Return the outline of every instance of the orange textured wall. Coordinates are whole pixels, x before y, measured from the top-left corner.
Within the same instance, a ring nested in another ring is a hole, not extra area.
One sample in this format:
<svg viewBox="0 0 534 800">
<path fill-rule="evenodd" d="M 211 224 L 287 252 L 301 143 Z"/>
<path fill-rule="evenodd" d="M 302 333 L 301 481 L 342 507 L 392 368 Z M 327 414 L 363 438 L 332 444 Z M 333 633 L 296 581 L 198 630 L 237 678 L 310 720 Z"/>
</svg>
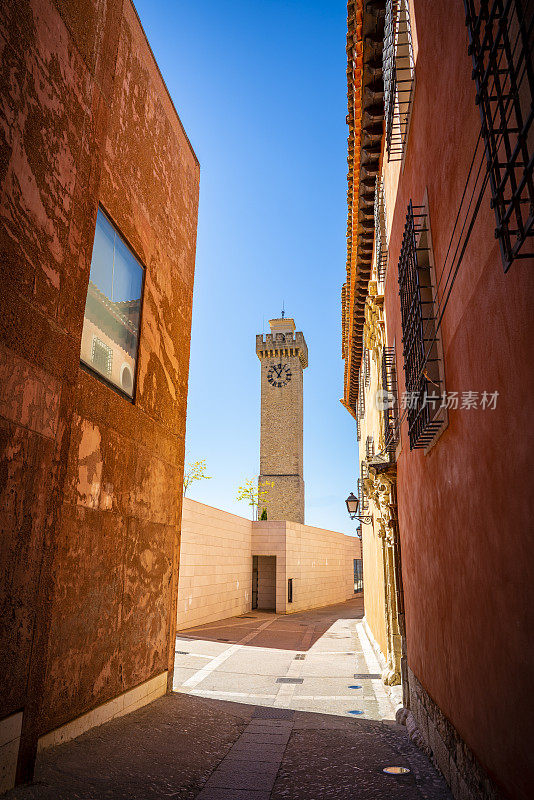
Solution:
<svg viewBox="0 0 534 800">
<path fill-rule="evenodd" d="M 410 450 L 406 422 L 402 430 L 403 449 L 398 461 L 398 493 L 407 629 L 408 661 L 414 673 L 506 795 L 517 799 L 531 797 L 534 771 L 531 749 L 534 704 L 532 690 L 534 586 L 530 569 L 534 561 L 534 491 L 532 473 L 532 421 L 534 417 L 534 379 L 532 367 L 534 272 L 532 262 L 516 261 L 505 275 L 494 233 L 495 221 L 487 192 L 444 316 L 442 328 L 447 391 L 500 391 L 496 410 L 451 410 L 447 430 L 428 455 Z M 467 43 L 463 2 L 437 3 L 426 0 L 414 0 L 418 44 L 415 97 L 404 168 L 400 178 L 392 227 L 386 297 L 389 344 L 396 340 L 400 393 L 404 387 L 397 266 L 408 201 L 421 202 L 427 189 L 437 275 L 439 279 L 480 126 Z"/>
<path fill-rule="evenodd" d="M 199 167 L 162 80 L 130 0 L 62 2 L 27 0 L 0 6 L 1 71 L 0 77 L 5 123 L 0 129 L 0 282 L 0 508 L 3 629 L 0 644 L 0 674 L 9 676 L 0 689 L 0 718 L 24 708 L 19 777 L 29 776 L 38 736 L 167 669 L 173 665 L 188 366 L 198 198 Z M 81 335 L 97 209 L 101 203 L 146 269 L 135 402 L 130 403 L 79 366 Z"/>
</svg>

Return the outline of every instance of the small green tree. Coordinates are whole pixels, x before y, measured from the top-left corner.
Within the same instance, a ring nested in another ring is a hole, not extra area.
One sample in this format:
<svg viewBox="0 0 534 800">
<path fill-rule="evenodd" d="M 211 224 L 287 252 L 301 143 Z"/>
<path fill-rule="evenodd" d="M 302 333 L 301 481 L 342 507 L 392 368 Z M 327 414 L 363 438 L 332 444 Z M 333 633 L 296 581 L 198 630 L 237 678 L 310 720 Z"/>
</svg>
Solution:
<svg viewBox="0 0 534 800">
<path fill-rule="evenodd" d="M 274 483 L 266 481 L 257 485 L 253 479 L 248 479 L 242 486 L 238 487 L 236 498 L 238 501 L 247 500 L 249 505 L 252 506 L 252 520 L 255 520 L 255 511 L 260 502 L 264 501 L 268 492 L 268 488 L 273 486 Z"/>
<path fill-rule="evenodd" d="M 264 507 L 261 514 L 260 519 L 262 521 L 266 521 L 268 517 L 267 516 L 267 508 Z"/>
<path fill-rule="evenodd" d="M 184 473 L 183 490 L 184 496 L 194 481 L 205 479 L 211 479 L 212 476 L 206 475 L 206 459 L 202 459 L 197 461 L 188 463 L 185 467 Z"/>
</svg>

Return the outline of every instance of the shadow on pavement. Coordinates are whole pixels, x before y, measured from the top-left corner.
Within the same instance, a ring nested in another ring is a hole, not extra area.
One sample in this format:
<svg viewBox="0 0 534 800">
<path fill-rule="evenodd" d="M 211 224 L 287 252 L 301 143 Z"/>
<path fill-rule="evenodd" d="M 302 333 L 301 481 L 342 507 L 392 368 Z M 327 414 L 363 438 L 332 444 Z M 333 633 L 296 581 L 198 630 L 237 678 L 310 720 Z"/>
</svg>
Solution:
<svg viewBox="0 0 534 800">
<path fill-rule="evenodd" d="M 254 647 L 261 647 L 292 650 L 305 652 L 320 638 L 325 635 L 336 619 L 362 619 L 364 612 L 363 595 L 359 595 L 346 602 L 317 609 L 282 615 L 259 610 L 255 610 L 242 615 L 178 631 L 176 636 L 180 639 L 197 639 L 234 644 L 238 643 L 250 634 L 258 631 L 253 640 Z M 265 623 L 270 621 L 269 627 L 259 630 Z"/>
<path fill-rule="evenodd" d="M 19 787 L 6 795 L 6 800 L 152 800 L 162 798 L 193 800 L 202 792 L 199 800 L 283 800 L 378 800 L 450 800 L 450 795 L 443 781 L 426 757 L 409 741 L 405 729 L 395 724 L 343 718 L 322 714 L 267 708 L 175 694 L 155 700 L 151 705 L 92 730 L 73 741 L 48 750 L 39 756 L 34 784 Z M 283 745 L 271 748 L 252 732 L 266 724 L 287 730 Z M 405 765 L 412 771 L 408 774 L 394 777 L 381 772 L 388 765 Z M 255 787 L 249 791 L 232 788 L 236 780 Z"/>
</svg>

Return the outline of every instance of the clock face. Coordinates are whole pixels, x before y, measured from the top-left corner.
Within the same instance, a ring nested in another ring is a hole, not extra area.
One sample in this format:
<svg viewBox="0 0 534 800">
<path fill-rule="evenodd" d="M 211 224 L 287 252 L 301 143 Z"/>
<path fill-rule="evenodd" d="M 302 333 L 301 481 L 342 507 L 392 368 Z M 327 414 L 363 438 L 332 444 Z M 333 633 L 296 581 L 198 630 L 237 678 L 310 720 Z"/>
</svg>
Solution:
<svg viewBox="0 0 534 800">
<path fill-rule="evenodd" d="M 267 374 L 267 380 L 273 387 L 280 388 L 286 386 L 291 379 L 292 375 L 289 365 L 280 363 L 278 364 L 274 364 L 269 367 Z"/>
</svg>

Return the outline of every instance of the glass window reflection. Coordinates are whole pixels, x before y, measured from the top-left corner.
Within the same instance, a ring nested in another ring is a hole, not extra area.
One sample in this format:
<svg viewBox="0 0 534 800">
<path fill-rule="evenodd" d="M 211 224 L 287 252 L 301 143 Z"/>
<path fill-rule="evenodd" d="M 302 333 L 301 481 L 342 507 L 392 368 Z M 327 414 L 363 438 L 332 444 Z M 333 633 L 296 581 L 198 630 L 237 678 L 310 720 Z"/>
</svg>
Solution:
<svg viewBox="0 0 534 800">
<path fill-rule="evenodd" d="M 137 358 L 143 277 L 143 267 L 120 236 L 107 216 L 99 208 L 97 218 L 82 336 L 81 361 L 133 399 L 135 370 Z"/>
</svg>

